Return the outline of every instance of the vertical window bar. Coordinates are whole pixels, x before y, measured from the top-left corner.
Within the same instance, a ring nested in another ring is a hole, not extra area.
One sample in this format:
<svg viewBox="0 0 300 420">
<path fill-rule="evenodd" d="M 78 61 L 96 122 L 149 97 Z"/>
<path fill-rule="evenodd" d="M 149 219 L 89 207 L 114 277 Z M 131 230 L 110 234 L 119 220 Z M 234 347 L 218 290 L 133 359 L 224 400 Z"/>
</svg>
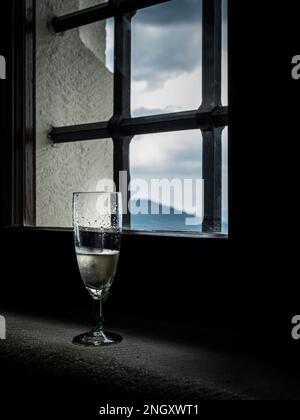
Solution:
<svg viewBox="0 0 300 420">
<path fill-rule="evenodd" d="M 203 100 L 200 110 L 207 112 L 211 111 L 218 106 L 221 106 L 221 95 L 222 91 L 221 87 L 222 69 L 222 11 L 221 6 L 222 0 L 203 0 L 203 38 L 202 45 L 203 43 L 202 72 L 202 94 Z"/>
<path fill-rule="evenodd" d="M 131 96 L 130 92 L 131 76 L 131 21 L 134 14 L 128 14 L 124 15 L 120 14 L 115 17 L 115 70 L 114 77 L 114 115 L 109 124 L 110 130 L 114 145 L 114 181 L 118 191 L 122 192 L 124 198 L 129 197 L 123 204 L 124 208 L 124 227 L 130 227 L 130 215 L 128 212 L 128 202 L 130 198 L 128 192 L 128 187 L 130 180 L 130 173 L 129 154 L 130 144 L 132 137 L 124 137 L 121 132 L 120 124 L 123 119 L 130 118 L 131 110 Z M 119 179 L 119 172 L 127 172 L 127 185 L 120 184 Z"/>
<path fill-rule="evenodd" d="M 129 168 L 130 156 L 129 158 L 130 149 L 131 137 L 125 137 L 118 139 L 114 138 L 114 151 L 113 156 L 114 176 L 114 180 L 116 187 L 117 191 L 122 192 L 123 206 L 123 226 L 130 229 L 131 223 L 131 219 L 130 214 L 128 211 L 128 205 L 130 198 L 129 186 L 130 180 L 130 166 Z M 126 178 L 122 178 L 122 183 L 120 177 L 121 171 L 123 176 L 126 175 Z"/>
<path fill-rule="evenodd" d="M 222 19 L 221 0 L 203 0 L 203 49 L 202 66 L 203 70 L 202 83 L 203 87 L 202 90 L 203 101 L 200 110 L 204 112 L 212 112 L 216 107 L 221 106 L 222 43 Z M 222 128 L 212 128 L 203 132 L 203 161 L 204 195 L 204 211 L 203 232 L 207 233 L 220 232 L 222 221 L 222 156 L 221 138 Z"/>
<path fill-rule="evenodd" d="M 223 128 L 216 128 L 210 131 L 203 131 L 203 176 L 205 181 L 204 200 L 204 213 L 203 232 L 208 233 L 221 232 L 222 226 L 222 132 Z"/>
<path fill-rule="evenodd" d="M 25 61 L 25 85 L 24 89 L 26 104 L 23 118 L 25 127 L 24 138 L 24 153 L 23 190 L 23 194 L 25 203 L 23 210 L 23 223 L 26 225 L 30 225 L 34 226 L 36 222 L 36 166 L 35 155 L 36 151 L 35 138 L 35 105 L 36 101 L 35 92 L 35 37 L 36 11 L 36 0 L 26 0 L 25 4 L 26 8 L 26 19 L 24 31 L 26 35 L 25 37 L 25 52 L 26 56 Z"/>
<path fill-rule="evenodd" d="M 14 52 L 12 65 L 14 69 L 13 90 L 14 107 L 13 136 L 12 142 L 14 146 L 12 159 L 14 163 L 15 169 L 12 188 L 12 224 L 19 226 L 35 224 L 35 125 L 35 114 L 34 73 L 35 75 L 34 57 L 35 43 L 34 45 L 35 9 L 35 0 L 28 0 L 21 2 L 13 1 L 13 14 L 14 24 L 17 29 L 13 36 Z"/>
</svg>

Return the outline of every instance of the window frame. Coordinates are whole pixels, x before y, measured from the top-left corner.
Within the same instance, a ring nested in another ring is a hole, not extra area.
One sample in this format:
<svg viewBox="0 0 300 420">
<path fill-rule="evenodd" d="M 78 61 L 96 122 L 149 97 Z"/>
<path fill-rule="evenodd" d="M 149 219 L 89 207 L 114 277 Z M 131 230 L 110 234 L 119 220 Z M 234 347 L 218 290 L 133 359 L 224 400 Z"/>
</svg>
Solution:
<svg viewBox="0 0 300 420">
<path fill-rule="evenodd" d="M 128 228 L 130 223 L 129 214 L 125 220 L 125 233 L 135 235 L 150 235 L 159 236 L 227 239 L 226 235 L 219 234 L 221 225 L 222 203 L 221 187 L 222 183 L 222 131 L 228 124 L 228 107 L 221 104 L 222 36 L 222 0 L 203 0 L 203 68 L 202 72 L 203 88 L 203 102 L 199 109 L 191 111 L 170 114 L 131 118 L 130 94 L 131 38 L 131 20 L 136 10 L 166 2 L 171 0 L 110 0 L 106 3 L 56 18 L 52 22 L 52 27 L 56 33 L 111 17 L 115 17 L 115 56 L 114 89 L 114 114 L 110 121 L 72 126 L 54 128 L 48 137 L 55 143 L 61 143 L 73 141 L 84 141 L 112 137 L 114 146 L 114 180 L 118 189 L 118 175 L 120 170 L 129 170 L 129 146 L 134 135 L 196 129 L 201 130 L 203 135 L 203 176 L 206 180 L 204 206 L 205 212 L 203 233 L 195 234 L 188 232 L 177 232 L 135 231 Z M 12 185 L 9 202 L 11 218 L 6 218 L 4 225 L 9 226 L 29 227 L 33 229 L 42 229 L 35 226 L 35 106 L 35 0 L 27 0 L 20 2 L 13 0 L 15 26 L 18 30 L 13 40 L 12 62 L 15 71 L 12 85 L 13 101 L 13 119 L 15 126 L 11 151 L 12 165 Z M 21 94 L 23 101 L 18 100 Z M 51 228 L 46 230 L 61 230 Z"/>
<path fill-rule="evenodd" d="M 26 0 L 22 1 L 12 0 L 10 6 L 6 5 L 6 11 L 3 15 L 6 20 L 3 26 L 6 31 L 3 37 L 7 67 L 6 94 L 0 102 L 1 114 L 5 116 L 5 123 L 2 128 L 2 175 L 1 192 L 2 202 L 1 225 L 6 228 L 31 226 L 35 225 L 36 215 L 35 202 L 36 198 L 35 181 L 36 168 L 35 159 L 35 41 L 35 0 Z"/>
</svg>

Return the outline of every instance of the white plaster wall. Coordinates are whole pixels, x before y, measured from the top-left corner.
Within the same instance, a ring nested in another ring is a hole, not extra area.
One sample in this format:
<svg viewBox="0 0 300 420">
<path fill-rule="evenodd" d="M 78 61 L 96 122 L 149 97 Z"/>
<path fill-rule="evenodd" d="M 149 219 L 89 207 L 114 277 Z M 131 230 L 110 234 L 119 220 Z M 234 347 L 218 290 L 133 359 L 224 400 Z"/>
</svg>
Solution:
<svg viewBox="0 0 300 420">
<path fill-rule="evenodd" d="M 109 120 L 113 112 L 113 76 L 105 66 L 105 55 L 106 35 L 105 22 L 101 22 L 67 32 L 62 35 L 56 35 L 49 31 L 47 23 L 52 16 L 59 15 L 85 7 L 99 4 L 99 0 L 37 0 L 37 55 L 36 59 L 37 71 L 36 79 L 37 119 L 36 161 L 37 167 L 36 183 L 37 193 L 37 226 L 67 227 L 72 225 L 71 203 L 73 191 L 95 191 L 98 181 L 103 178 L 113 178 L 113 151 L 111 139 L 104 140 L 65 144 L 53 146 L 46 136 L 52 126 L 61 126 Z"/>
</svg>

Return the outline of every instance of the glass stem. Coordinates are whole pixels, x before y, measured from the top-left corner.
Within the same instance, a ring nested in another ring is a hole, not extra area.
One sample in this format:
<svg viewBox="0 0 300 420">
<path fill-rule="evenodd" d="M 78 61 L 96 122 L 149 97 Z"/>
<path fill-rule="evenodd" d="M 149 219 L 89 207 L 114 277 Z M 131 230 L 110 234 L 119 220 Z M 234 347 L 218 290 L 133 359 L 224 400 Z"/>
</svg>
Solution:
<svg viewBox="0 0 300 420">
<path fill-rule="evenodd" d="M 101 299 L 97 300 L 94 300 L 94 314 L 95 322 L 97 329 L 98 329 L 102 330 L 104 322 L 103 311 L 103 303 Z"/>
<path fill-rule="evenodd" d="M 103 315 L 103 305 L 101 299 L 99 301 L 99 315 L 101 319 Z"/>
</svg>

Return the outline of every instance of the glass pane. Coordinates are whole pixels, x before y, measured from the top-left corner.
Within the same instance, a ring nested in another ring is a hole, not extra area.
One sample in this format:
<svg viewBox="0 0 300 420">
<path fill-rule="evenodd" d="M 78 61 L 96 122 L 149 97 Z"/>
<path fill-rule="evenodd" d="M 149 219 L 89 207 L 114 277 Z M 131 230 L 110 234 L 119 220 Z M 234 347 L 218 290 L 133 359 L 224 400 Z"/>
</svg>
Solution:
<svg viewBox="0 0 300 420">
<path fill-rule="evenodd" d="M 132 115 L 136 117 L 141 116 L 190 110 L 199 108 L 202 100 L 202 71 L 201 67 L 202 55 L 202 0 L 175 0 L 166 3 L 140 10 L 134 18 L 132 26 Z"/>
<path fill-rule="evenodd" d="M 228 0 L 222 0 L 222 104 L 227 107 L 228 104 Z"/>
<path fill-rule="evenodd" d="M 229 208 L 228 203 L 228 126 L 223 130 L 222 137 L 222 233 L 228 234 L 228 212 Z"/>
<path fill-rule="evenodd" d="M 37 144 L 36 196 L 37 226 L 54 227 L 68 227 L 72 226 L 72 198 L 73 192 L 99 191 L 102 179 L 113 179 L 113 148 L 112 139 L 69 143 L 54 146 L 43 144 Z"/>
<path fill-rule="evenodd" d="M 49 16 L 59 15 L 58 10 L 62 9 L 61 4 L 70 2 L 51 2 L 44 0 L 37 1 L 36 78 L 37 131 L 49 131 L 52 126 L 61 126 L 82 124 L 109 120 L 113 113 L 113 79 L 111 58 L 113 54 L 113 20 L 99 22 L 69 31 L 59 35 L 53 34 L 48 28 Z"/>
<path fill-rule="evenodd" d="M 202 164 L 202 133 L 198 130 L 193 130 L 182 132 L 166 133 L 137 136 L 132 140 L 130 152 L 131 186 L 131 205 L 132 229 L 139 230 L 152 230 L 202 232 L 203 197 Z"/>
</svg>

